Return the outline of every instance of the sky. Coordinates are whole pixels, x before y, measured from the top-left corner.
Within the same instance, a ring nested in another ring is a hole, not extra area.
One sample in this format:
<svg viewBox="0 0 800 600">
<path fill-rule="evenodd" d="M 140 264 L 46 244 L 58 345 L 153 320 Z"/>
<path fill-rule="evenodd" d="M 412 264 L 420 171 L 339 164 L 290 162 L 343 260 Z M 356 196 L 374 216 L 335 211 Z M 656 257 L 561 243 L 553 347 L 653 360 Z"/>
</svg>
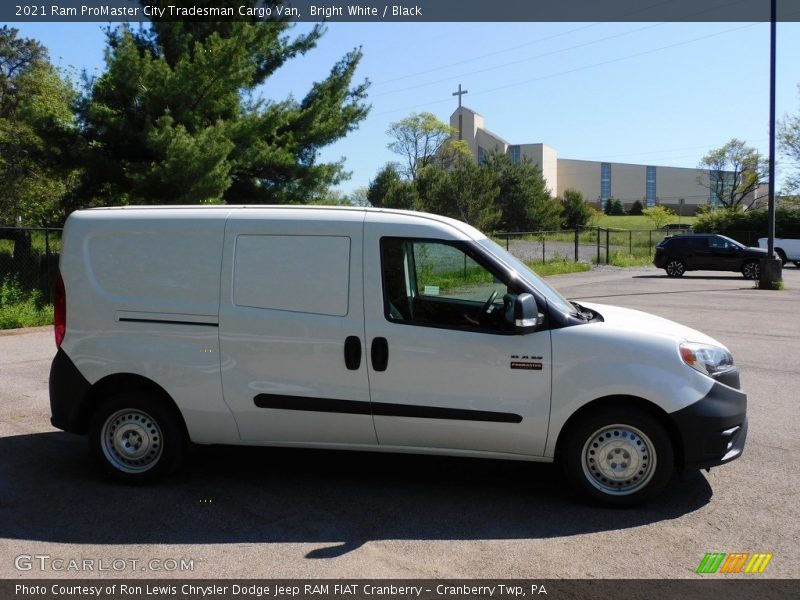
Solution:
<svg viewBox="0 0 800 600">
<path fill-rule="evenodd" d="M 403 160 L 387 149 L 389 124 L 417 112 L 431 112 L 446 123 L 458 104 L 454 93 L 460 84 L 467 92 L 462 103 L 484 116 L 486 128 L 513 144 L 544 143 L 555 148 L 562 158 L 695 168 L 704 154 L 736 136 L 767 155 L 769 130 L 769 23 L 564 23 L 330 23 L 318 46 L 302 57 L 291 60 L 259 90 L 265 99 L 303 98 L 313 82 L 325 78 L 333 65 L 347 52 L 359 46 L 364 53 L 355 81 L 369 80 L 370 115 L 344 139 L 322 150 L 321 161 L 344 159 L 351 178 L 339 187 L 344 194 L 367 184 L 387 162 Z M 104 23 L 11 23 L 25 37 L 37 38 L 49 49 L 52 61 L 58 66 L 91 75 L 104 71 Z M 777 31 L 777 115 L 800 112 L 800 23 L 779 23 Z M 790 165 L 778 156 L 778 188 Z M 292 32 L 301 33 L 311 26 L 298 23 Z"/>
</svg>

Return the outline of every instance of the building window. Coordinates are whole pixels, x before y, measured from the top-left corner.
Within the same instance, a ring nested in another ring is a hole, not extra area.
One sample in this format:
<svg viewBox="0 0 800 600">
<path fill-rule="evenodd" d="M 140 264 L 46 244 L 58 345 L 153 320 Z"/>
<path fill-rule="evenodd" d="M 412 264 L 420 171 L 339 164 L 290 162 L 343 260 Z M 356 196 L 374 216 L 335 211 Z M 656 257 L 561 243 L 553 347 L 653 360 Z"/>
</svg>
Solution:
<svg viewBox="0 0 800 600">
<path fill-rule="evenodd" d="M 656 167 L 648 165 L 646 175 L 646 204 L 648 208 L 656 206 Z"/>
<path fill-rule="evenodd" d="M 511 156 L 512 162 L 517 165 L 521 160 L 520 149 L 520 145 L 513 145 L 509 147 L 509 151 Z"/>
<path fill-rule="evenodd" d="M 601 177 L 600 208 L 605 209 L 606 202 L 611 198 L 611 165 L 608 163 L 601 163 Z"/>
<path fill-rule="evenodd" d="M 482 147 L 478 146 L 478 161 L 481 165 L 482 164 L 486 163 L 488 158 L 487 152 Z"/>
<path fill-rule="evenodd" d="M 720 181 L 719 172 L 717 171 L 709 171 L 709 196 L 708 201 L 709 205 L 713 207 L 716 206 L 718 200 L 716 192 Z"/>
<path fill-rule="evenodd" d="M 721 204 L 720 198 L 730 198 L 732 192 L 735 187 L 735 177 L 733 173 L 728 171 L 709 170 L 709 205 L 715 208 Z"/>
</svg>

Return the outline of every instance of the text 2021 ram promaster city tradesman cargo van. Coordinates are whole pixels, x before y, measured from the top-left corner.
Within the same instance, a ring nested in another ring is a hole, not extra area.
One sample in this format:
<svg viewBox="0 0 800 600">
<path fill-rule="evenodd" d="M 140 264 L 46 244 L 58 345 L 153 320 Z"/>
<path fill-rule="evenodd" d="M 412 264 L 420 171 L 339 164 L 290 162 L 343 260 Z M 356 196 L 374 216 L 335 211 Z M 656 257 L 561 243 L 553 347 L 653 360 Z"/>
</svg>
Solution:
<svg viewBox="0 0 800 600">
<path fill-rule="evenodd" d="M 675 468 L 713 467 L 740 456 L 747 432 L 746 400 L 730 353 L 721 343 L 695 330 L 649 314 L 611 306 L 569 302 L 523 264 L 476 229 L 454 220 L 424 213 L 353 208 L 217 206 L 92 209 L 71 214 L 64 229 L 55 319 L 57 351 L 49 378 L 53 425 L 69 432 L 87 433 L 92 451 L 108 473 L 127 481 L 152 480 L 177 468 L 189 443 L 288 446 L 456 455 L 559 463 L 570 485 L 602 502 L 627 506 L 654 495 L 666 485 Z"/>
</svg>

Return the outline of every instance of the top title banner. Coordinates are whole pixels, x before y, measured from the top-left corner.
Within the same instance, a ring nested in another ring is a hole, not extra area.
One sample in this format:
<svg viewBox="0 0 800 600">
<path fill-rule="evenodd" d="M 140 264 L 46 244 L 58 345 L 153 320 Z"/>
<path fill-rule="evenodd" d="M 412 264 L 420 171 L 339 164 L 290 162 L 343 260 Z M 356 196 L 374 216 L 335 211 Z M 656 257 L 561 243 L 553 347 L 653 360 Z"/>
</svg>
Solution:
<svg viewBox="0 0 800 600">
<path fill-rule="evenodd" d="M 602 22 L 765 22 L 771 19 L 770 0 L 492 0 L 287 0 L 283 1 L 245 0 L 61 0 L 33 1 L 11 0 L 0 3 L 0 22 L 133 22 L 160 21 L 231 21 L 282 20 L 300 22 L 547 22 L 581 21 Z M 776 20 L 784 22 L 800 20 L 800 3 L 796 0 L 777 0 Z"/>
</svg>

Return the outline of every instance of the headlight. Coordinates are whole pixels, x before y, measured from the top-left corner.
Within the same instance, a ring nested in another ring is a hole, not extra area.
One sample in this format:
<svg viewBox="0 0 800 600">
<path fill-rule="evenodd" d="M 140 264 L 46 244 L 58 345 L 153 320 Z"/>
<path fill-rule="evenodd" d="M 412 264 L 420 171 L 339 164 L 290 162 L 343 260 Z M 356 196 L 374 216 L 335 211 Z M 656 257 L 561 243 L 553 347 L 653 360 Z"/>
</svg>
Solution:
<svg viewBox="0 0 800 600">
<path fill-rule="evenodd" d="M 687 365 L 706 375 L 713 376 L 724 372 L 734 368 L 734 364 L 732 356 L 729 352 L 721 348 L 704 344 L 696 343 L 684 342 L 679 345 L 680 356 Z"/>
</svg>

